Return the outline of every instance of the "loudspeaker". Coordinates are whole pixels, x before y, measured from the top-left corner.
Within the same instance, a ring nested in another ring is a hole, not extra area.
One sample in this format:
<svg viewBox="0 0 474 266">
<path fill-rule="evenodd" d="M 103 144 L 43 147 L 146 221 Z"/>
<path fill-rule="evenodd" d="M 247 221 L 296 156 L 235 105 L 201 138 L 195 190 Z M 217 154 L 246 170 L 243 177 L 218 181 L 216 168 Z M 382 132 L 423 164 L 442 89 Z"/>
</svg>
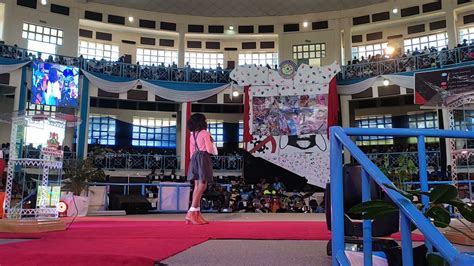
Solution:
<svg viewBox="0 0 474 266">
<path fill-rule="evenodd" d="M 146 214 L 152 208 L 150 203 L 144 196 L 138 195 L 109 195 L 109 210 L 125 210 L 126 214 Z"/>
</svg>

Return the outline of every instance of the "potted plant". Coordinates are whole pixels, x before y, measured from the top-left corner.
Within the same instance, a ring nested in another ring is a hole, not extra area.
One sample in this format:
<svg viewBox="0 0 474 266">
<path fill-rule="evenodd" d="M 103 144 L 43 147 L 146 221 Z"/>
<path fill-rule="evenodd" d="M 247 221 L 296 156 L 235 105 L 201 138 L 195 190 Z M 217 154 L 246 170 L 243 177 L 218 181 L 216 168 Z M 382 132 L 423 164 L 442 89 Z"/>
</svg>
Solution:
<svg viewBox="0 0 474 266">
<path fill-rule="evenodd" d="M 89 191 L 89 183 L 95 181 L 101 181 L 105 179 L 105 174 L 103 170 L 94 166 L 94 158 L 103 151 L 94 151 L 85 159 L 77 159 L 65 161 L 63 169 L 63 189 L 70 192 L 66 198 L 68 206 L 68 216 L 84 216 L 87 214 L 88 210 L 89 199 L 87 195 Z"/>
<path fill-rule="evenodd" d="M 423 212 L 425 216 L 431 220 L 436 227 L 441 228 L 448 228 L 453 232 L 455 232 L 470 241 L 474 241 L 474 232 L 471 224 L 474 223 L 474 208 L 458 198 L 458 192 L 455 186 L 448 184 L 442 184 L 435 187 L 427 192 L 422 192 L 418 190 L 410 190 L 404 191 L 390 184 L 384 184 L 385 187 L 396 191 L 408 199 Z M 358 204 L 350 209 L 349 212 L 362 215 L 362 219 L 374 219 L 389 213 L 398 211 L 398 207 L 391 202 L 380 200 L 373 200 Z M 429 265 L 447 265 L 447 263 L 442 257 L 435 253 L 428 253 L 427 260 Z M 462 217 L 457 217 L 458 226 L 451 225 L 451 216 L 447 208 L 454 208 L 459 212 Z M 423 205 L 421 202 L 421 195 L 427 195 L 429 199 L 429 207 L 423 211 Z M 412 224 L 412 231 L 417 228 Z"/>
</svg>

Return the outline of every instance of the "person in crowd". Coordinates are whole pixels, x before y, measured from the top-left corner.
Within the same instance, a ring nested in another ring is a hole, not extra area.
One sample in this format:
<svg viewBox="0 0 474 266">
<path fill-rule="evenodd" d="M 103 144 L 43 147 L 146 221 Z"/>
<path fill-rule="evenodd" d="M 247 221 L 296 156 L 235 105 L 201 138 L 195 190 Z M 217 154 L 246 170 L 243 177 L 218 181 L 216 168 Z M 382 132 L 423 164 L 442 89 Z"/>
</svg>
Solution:
<svg viewBox="0 0 474 266">
<path fill-rule="evenodd" d="M 357 58 L 355 55 L 353 61 L 352 59 L 352 64 L 358 64 L 360 62 L 358 58 L 357 60 Z"/>
<path fill-rule="evenodd" d="M 202 114 L 196 113 L 191 116 L 187 122 L 188 129 L 191 131 L 190 142 L 190 151 L 191 157 L 189 165 L 188 179 L 194 181 L 194 188 L 191 207 L 186 215 L 185 219 L 187 223 L 198 224 L 198 225 L 208 223 L 202 216 L 200 210 L 200 205 L 202 196 L 209 182 L 213 182 L 213 168 L 211 158 L 211 154 L 217 155 L 214 143 L 212 141 L 210 133 L 207 130 L 207 124 L 206 117 Z"/>
</svg>

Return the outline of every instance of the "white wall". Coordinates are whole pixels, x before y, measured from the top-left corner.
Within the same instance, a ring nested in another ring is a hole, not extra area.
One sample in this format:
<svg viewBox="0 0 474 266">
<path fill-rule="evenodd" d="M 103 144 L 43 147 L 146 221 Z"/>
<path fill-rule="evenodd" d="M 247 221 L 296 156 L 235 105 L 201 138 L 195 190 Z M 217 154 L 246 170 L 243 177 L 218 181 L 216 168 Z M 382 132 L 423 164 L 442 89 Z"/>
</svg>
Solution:
<svg viewBox="0 0 474 266">
<path fill-rule="evenodd" d="M 13 110 L 14 103 L 14 99 L 13 98 L 9 98 L 2 95 L 1 97 L 0 95 L 0 114 L 11 113 Z M 0 123 L 0 144 L 10 142 L 10 140 L 11 124 L 3 123 L 4 122 Z"/>
</svg>

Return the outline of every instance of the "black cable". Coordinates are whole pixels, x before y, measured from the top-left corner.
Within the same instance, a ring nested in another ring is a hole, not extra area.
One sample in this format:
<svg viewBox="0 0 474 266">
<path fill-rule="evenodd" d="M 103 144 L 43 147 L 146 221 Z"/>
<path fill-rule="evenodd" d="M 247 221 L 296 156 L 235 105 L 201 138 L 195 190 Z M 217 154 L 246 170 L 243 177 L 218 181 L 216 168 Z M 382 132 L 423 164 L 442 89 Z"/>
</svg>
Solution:
<svg viewBox="0 0 474 266">
<path fill-rule="evenodd" d="M 74 205 L 76 212 L 76 213 L 72 220 L 67 227 L 66 229 L 67 231 L 74 222 L 78 215 L 78 209 L 75 201 L 74 194 L 72 197 Z"/>
</svg>

